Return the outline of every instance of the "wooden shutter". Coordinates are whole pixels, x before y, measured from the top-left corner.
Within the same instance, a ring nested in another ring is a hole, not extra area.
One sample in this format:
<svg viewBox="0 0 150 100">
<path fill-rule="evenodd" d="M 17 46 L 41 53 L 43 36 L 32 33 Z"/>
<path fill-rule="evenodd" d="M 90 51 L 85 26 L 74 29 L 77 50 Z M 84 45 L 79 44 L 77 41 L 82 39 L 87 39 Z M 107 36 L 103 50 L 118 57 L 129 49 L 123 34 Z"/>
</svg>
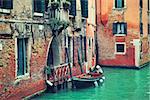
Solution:
<svg viewBox="0 0 150 100">
<path fill-rule="evenodd" d="M 3 8 L 3 0 L 0 0 L 0 8 Z"/>
<path fill-rule="evenodd" d="M 127 23 L 124 23 L 124 32 L 127 36 Z"/>
<path fill-rule="evenodd" d="M 81 9 L 82 17 L 88 18 L 88 0 L 81 0 Z"/>
<path fill-rule="evenodd" d="M 43 12 L 42 9 L 42 1 L 44 0 L 34 0 L 34 12 L 37 12 L 42 13 Z"/>
<path fill-rule="evenodd" d="M 140 34 L 143 34 L 143 23 L 140 23 Z"/>
<path fill-rule="evenodd" d="M 117 23 L 113 23 L 113 34 L 117 34 Z"/>
<path fill-rule="evenodd" d="M 76 0 L 71 0 L 71 6 L 70 11 L 70 15 L 76 16 Z"/>
<path fill-rule="evenodd" d="M 6 9 L 12 9 L 13 7 L 13 0 L 3 0 L 3 8 Z"/>
<path fill-rule="evenodd" d="M 47 11 L 49 2 L 49 0 L 45 0 L 45 11 Z"/>
</svg>

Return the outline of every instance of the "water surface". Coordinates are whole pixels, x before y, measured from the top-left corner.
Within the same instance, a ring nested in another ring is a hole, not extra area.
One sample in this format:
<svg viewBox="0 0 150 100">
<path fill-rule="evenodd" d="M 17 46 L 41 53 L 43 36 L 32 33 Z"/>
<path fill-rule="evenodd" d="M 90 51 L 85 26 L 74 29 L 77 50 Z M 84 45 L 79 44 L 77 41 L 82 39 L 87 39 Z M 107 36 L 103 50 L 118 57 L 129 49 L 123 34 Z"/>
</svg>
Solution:
<svg viewBox="0 0 150 100">
<path fill-rule="evenodd" d="M 39 96 L 34 98 L 36 100 L 150 100 L 150 65 L 148 66 L 143 68 L 139 70 L 128 69 L 112 68 L 103 68 L 104 72 L 106 78 L 104 83 L 102 86 L 94 88 L 92 87 L 87 89 L 73 90 L 75 91 L 70 90 L 64 91 L 59 91 L 59 92 L 55 94 L 49 93 L 43 93 L 43 94 Z"/>
</svg>

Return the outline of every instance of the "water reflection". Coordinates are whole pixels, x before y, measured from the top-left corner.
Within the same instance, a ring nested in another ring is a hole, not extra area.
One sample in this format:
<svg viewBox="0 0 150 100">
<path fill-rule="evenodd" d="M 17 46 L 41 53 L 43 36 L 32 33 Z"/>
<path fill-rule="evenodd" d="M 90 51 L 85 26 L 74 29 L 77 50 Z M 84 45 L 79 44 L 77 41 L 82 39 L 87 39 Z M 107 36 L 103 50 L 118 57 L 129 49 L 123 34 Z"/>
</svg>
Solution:
<svg viewBox="0 0 150 100">
<path fill-rule="evenodd" d="M 35 98 L 36 100 L 39 99 L 49 99 L 54 100 L 63 99 L 68 100 L 66 99 L 75 100 L 79 100 L 83 99 L 90 100 L 150 100 L 150 65 L 148 68 L 148 66 L 140 70 L 124 69 L 122 69 L 104 68 L 104 73 L 106 78 L 104 83 L 102 86 L 94 88 L 83 89 L 74 91 L 69 90 L 67 91 L 62 91 L 56 94 L 45 93 L 40 96 Z"/>
</svg>

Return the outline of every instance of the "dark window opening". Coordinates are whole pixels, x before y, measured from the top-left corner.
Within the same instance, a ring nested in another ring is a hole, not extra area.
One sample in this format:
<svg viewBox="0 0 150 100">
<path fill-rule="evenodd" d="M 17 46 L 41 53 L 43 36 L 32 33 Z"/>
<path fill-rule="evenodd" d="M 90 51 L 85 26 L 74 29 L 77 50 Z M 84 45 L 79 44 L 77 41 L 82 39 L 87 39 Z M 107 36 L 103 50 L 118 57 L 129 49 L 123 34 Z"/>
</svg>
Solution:
<svg viewBox="0 0 150 100">
<path fill-rule="evenodd" d="M 140 0 L 140 8 L 143 8 L 143 0 Z"/>
<path fill-rule="evenodd" d="M 148 10 L 150 10 L 150 0 L 148 0 Z"/>
<path fill-rule="evenodd" d="M 125 51 L 125 45 L 123 44 L 116 44 L 116 49 L 117 53 L 124 53 Z"/>
<path fill-rule="evenodd" d="M 7 9 L 13 9 L 13 0 L 0 0 L 0 8 Z"/>
<path fill-rule="evenodd" d="M 115 8 L 124 8 L 124 0 L 115 0 Z"/>
<path fill-rule="evenodd" d="M 143 23 L 140 23 L 140 34 L 143 34 Z"/>
</svg>

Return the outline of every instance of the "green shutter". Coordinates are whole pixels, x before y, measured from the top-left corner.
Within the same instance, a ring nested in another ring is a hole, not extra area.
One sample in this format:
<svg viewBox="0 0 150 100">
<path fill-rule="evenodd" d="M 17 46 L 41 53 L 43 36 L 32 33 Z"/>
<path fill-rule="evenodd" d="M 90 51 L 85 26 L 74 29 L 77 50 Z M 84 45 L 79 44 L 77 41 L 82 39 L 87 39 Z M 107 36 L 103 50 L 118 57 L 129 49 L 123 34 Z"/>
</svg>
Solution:
<svg viewBox="0 0 150 100">
<path fill-rule="evenodd" d="M 88 0 L 81 0 L 81 9 L 82 17 L 88 18 Z"/>
<path fill-rule="evenodd" d="M 117 23 L 113 23 L 113 34 L 117 34 Z"/>
<path fill-rule="evenodd" d="M 71 1 L 70 13 L 70 15 L 76 16 L 76 0 L 71 0 L 70 3 Z"/>
<path fill-rule="evenodd" d="M 43 12 L 42 7 L 42 1 L 44 0 L 34 0 L 34 12 L 37 12 L 42 13 Z"/>
<path fill-rule="evenodd" d="M 43 14 L 45 11 L 45 0 L 41 0 L 41 5 L 42 7 L 41 8 Z"/>
<path fill-rule="evenodd" d="M 13 7 L 13 0 L 3 0 L 3 8 L 6 9 L 12 9 Z"/>
<path fill-rule="evenodd" d="M 124 23 L 124 31 L 126 35 L 127 33 L 127 23 Z"/>
</svg>

